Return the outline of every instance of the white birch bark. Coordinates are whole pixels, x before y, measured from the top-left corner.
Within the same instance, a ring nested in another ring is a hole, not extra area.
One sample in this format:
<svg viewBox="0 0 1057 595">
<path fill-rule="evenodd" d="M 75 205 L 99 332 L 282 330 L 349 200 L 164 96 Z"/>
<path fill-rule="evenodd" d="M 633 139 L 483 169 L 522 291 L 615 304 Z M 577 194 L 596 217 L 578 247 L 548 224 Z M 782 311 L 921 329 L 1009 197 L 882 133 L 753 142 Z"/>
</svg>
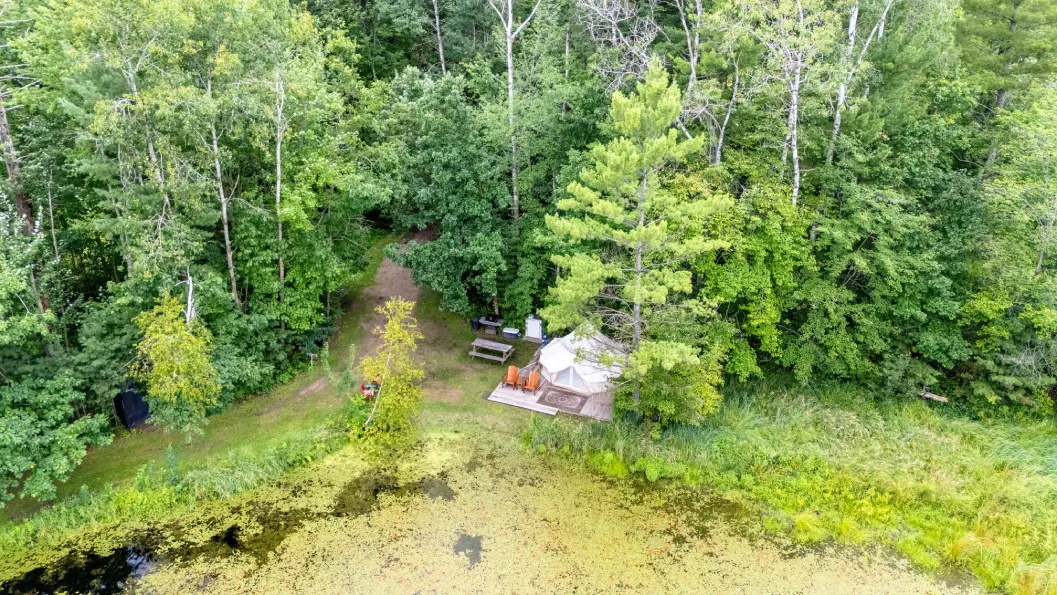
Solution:
<svg viewBox="0 0 1057 595">
<path fill-rule="evenodd" d="M 801 182 L 799 143 L 799 104 L 803 66 L 801 53 L 797 52 L 789 56 L 793 63 L 793 70 L 789 85 L 789 114 L 788 119 L 789 145 L 792 158 L 793 176 L 791 201 L 793 205 L 797 205 Z"/>
<path fill-rule="evenodd" d="M 740 71 L 739 58 L 736 57 L 733 63 L 735 77 L 734 78 L 732 89 L 732 95 L 726 108 L 723 120 L 719 128 L 714 152 L 713 163 L 719 165 L 722 161 L 723 150 L 725 138 L 725 133 L 736 104 L 740 82 Z"/>
<path fill-rule="evenodd" d="M 687 49 L 687 57 L 690 69 L 687 86 L 687 93 L 691 91 L 697 81 L 697 65 L 700 55 L 700 26 L 703 16 L 703 6 L 701 0 L 694 0 L 694 6 L 693 23 L 688 22 L 687 15 L 688 7 L 685 0 L 674 0 L 680 16 L 680 21 L 686 37 Z"/>
<path fill-rule="evenodd" d="M 59 262 L 59 251 L 55 227 L 53 203 L 52 188 L 52 181 L 50 172 L 46 190 L 47 194 L 51 237 L 53 246 L 54 262 Z"/>
<path fill-rule="evenodd" d="M 437 47 L 442 73 L 443 74 L 447 74 L 442 33 L 439 14 L 439 0 L 432 0 L 432 2 L 434 13 L 434 26 L 436 35 Z"/>
<path fill-rule="evenodd" d="M 513 8 L 514 0 L 498 0 L 500 4 L 493 0 L 488 0 L 489 5 L 497 13 L 505 35 L 505 49 L 507 69 L 508 123 L 510 131 L 512 200 L 513 218 L 515 222 L 519 219 L 520 210 L 517 180 L 518 173 L 517 154 L 517 140 L 515 122 L 515 98 L 513 50 L 515 41 L 534 16 L 542 0 L 537 0 L 531 12 L 520 24 L 515 27 Z"/>
<path fill-rule="evenodd" d="M 842 112 L 846 109 L 848 88 L 853 84 L 856 75 L 864 62 L 869 48 L 873 40 L 880 38 L 883 33 L 887 15 L 896 0 L 886 0 L 881 15 L 868 36 L 864 41 L 860 51 L 854 61 L 850 62 L 838 88 L 835 109 L 833 130 L 827 147 L 826 164 L 833 165 L 836 142 L 839 136 L 842 122 Z M 857 40 L 857 35 L 859 12 L 859 4 L 856 0 L 849 17 L 848 34 L 848 41 L 844 60 L 851 60 Z"/>
<path fill-rule="evenodd" d="M 20 216 L 26 235 L 34 235 L 34 221 L 30 201 L 21 183 L 20 165 L 11 135 L 4 98 L 7 89 L 0 86 L 0 149 L 2 149 L 8 180 L 12 187 L 15 200 L 16 210 Z"/>
<path fill-rule="evenodd" d="M 279 281 L 279 301 L 282 303 L 285 283 L 285 271 L 283 239 L 283 229 L 281 209 L 282 187 L 282 141 L 289 123 L 284 118 L 285 96 L 285 85 L 282 75 L 281 67 L 277 67 L 275 73 L 274 89 L 275 93 L 275 164 L 276 168 L 275 199 L 275 204 L 277 220 L 278 259 Z M 285 329 L 285 320 L 281 320 L 281 327 Z"/>
<path fill-rule="evenodd" d="M 237 287 L 237 277 L 233 259 L 233 253 L 230 235 L 230 229 L 228 210 L 229 198 L 224 188 L 223 174 L 215 118 L 211 118 L 209 123 L 210 131 L 210 136 L 208 148 L 213 158 L 214 172 L 221 212 L 221 218 L 226 260 L 228 270 L 232 296 L 237 305 L 242 306 Z M 211 77 L 206 80 L 206 94 L 212 97 L 212 81 Z"/>
</svg>

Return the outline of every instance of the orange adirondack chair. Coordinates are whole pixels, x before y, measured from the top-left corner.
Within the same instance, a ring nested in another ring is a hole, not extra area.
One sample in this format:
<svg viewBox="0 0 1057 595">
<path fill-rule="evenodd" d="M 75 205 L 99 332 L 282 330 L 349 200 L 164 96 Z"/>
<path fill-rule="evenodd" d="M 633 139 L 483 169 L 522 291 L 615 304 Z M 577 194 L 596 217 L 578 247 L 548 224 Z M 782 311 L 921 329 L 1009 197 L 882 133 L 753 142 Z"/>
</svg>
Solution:
<svg viewBox="0 0 1057 595">
<path fill-rule="evenodd" d="M 501 386 L 504 387 L 508 385 L 516 389 L 518 377 L 518 366 L 509 366 L 505 377 L 502 381 Z"/>
<path fill-rule="evenodd" d="M 540 386 L 541 382 L 541 378 L 539 372 L 535 371 L 531 371 L 529 375 L 527 380 L 524 385 L 521 386 L 522 390 L 530 390 L 534 395 Z"/>
</svg>

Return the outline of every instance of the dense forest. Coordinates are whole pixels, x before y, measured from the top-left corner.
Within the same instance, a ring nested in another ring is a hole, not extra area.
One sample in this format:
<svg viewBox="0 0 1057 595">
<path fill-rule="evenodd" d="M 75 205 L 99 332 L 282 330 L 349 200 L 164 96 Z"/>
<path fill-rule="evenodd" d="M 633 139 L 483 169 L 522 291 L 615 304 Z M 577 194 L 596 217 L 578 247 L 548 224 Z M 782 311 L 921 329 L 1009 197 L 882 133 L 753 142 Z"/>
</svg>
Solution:
<svg viewBox="0 0 1057 595">
<path fill-rule="evenodd" d="M 5 494 L 47 498 L 83 457 L 86 446 L 106 443 L 116 430 L 113 397 L 130 385 L 144 390 L 157 424 L 192 434 L 214 413 L 291 377 L 322 349 L 346 303 L 343 290 L 364 270 L 367 246 L 380 234 L 422 231 L 417 241 L 389 247 L 388 254 L 439 296 L 443 308 L 464 316 L 499 314 L 511 321 L 539 312 L 553 334 L 592 324 L 623 347 L 628 359 L 620 399 L 627 416 L 660 426 L 697 423 L 719 406 L 721 386 L 779 373 L 801 384 L 831 378 L 868 388 L 879 400 L 939 395 L 982 417 L 999 408 L 1052 416 L 1057 367 L 1057 2 L 1046 0 L 308 0 L 5 0 L 1 8 L 0 142 L 6 167 L 0 202 L 0 458 Z"/>
</svg>

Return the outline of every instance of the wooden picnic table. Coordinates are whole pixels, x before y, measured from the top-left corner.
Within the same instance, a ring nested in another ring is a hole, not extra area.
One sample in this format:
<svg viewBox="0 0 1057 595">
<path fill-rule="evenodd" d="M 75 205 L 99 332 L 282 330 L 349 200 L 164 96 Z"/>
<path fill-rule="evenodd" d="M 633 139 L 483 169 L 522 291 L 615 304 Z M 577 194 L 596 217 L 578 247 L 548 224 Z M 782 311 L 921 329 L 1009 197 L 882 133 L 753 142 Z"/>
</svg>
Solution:
<svg viewBox="0 0 1057 595">
<path fill-rule="evenodd" d="M 472 345 L 472 349 L 469 353 L 470 356 L 501 362 L 505 362 L 514 351 L 514 346 L 478 338 L 473 341 Z M 500 353 L 500 355 L 496 355 L 488 353 L 484 353 L 478 350 L 494 351 Z"/>
</svg>

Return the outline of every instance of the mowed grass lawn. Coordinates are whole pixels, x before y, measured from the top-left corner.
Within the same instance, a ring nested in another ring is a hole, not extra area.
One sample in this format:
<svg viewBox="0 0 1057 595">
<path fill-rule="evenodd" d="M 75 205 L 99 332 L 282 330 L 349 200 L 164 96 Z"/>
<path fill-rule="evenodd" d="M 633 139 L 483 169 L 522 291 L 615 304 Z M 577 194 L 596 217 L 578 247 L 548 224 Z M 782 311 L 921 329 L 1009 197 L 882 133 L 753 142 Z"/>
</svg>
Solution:
<svg viewBox="0 0 1057 595">
<path fill-rule="evenodd" d="M 199 467 L 241 449 L 260 451 L 281 442 L 289 435 L 321 424 L 344 400 L 326 383 L 323 370 L 317 366 L 298 375 L 293 380 L 265 393 L 237 402 L 224 412 L 210 417 L 204 435 L 187 444 L 181 435 L 167 433 L 151 427 L 119 434 L 110 445 L 90 449 L 82 463 L 58 489 L 58 501 L 73 495 L 83 487 L 97 489 L 107 485 L 118 486 L 130 482 L 140 468 L 150 462 L 163 462 L 167 448 L 171 445 L 179 461 L 186 467 Z M 341 366 L 348 344 L 361 340 L 364 333 L 360 324 L 365 312 L 349 308 L 341 320 L 330 350 L 332 365 Z M 350 305 L 371 282 L 383 258 L 383 247 L 393 239 L 378 238 L 368 249 L 368 267 L 348 286 L 345 301 Z M 32 499 L 15 499 L 0 509 L 0 522 L 24 518 L 44 505 Z"/>
</svg>

